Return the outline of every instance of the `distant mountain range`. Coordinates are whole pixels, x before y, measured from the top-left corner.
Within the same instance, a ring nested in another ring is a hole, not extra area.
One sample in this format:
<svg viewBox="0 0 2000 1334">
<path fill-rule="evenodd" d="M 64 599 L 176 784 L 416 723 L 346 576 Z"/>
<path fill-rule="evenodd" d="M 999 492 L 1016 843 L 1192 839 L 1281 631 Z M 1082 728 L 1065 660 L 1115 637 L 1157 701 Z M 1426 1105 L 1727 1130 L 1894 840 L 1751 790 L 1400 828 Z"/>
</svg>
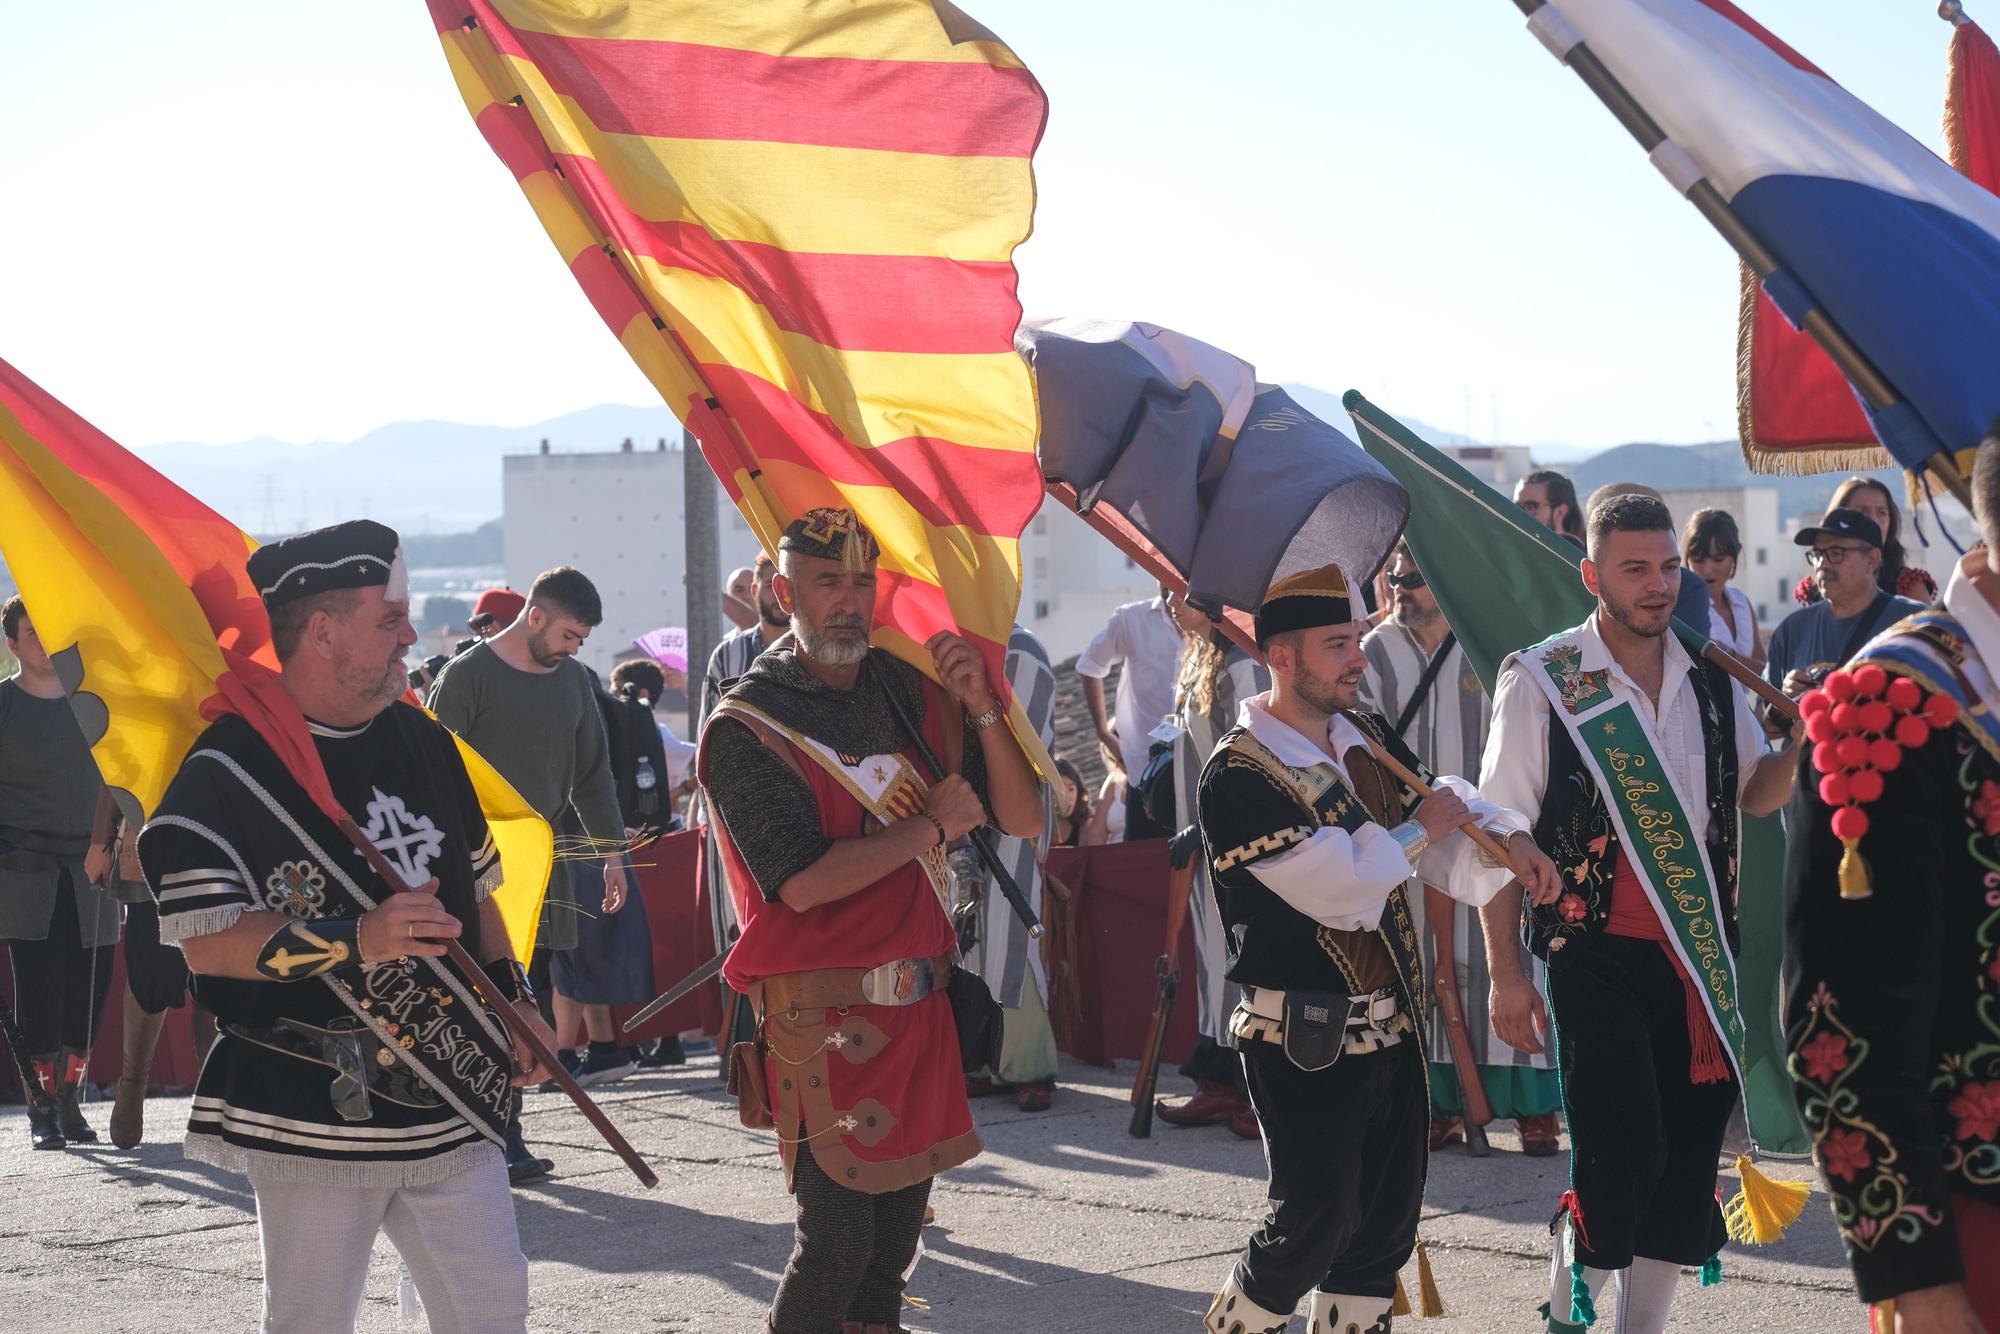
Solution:
<svg viewBox="0 0 2000 1334">
<path fill-rule="evenodd" d="M 641 450 L 679 441 L 680 426 L 665 406 L 599 405 L 526 426 L 508 427 L 430 420 L 391 423 L 348 442 L 291 443 L 268 438 L 218 445 L 176 441 L 140 449 L 141 457 L 253 534 L 283 533 L 365 515 L 396 526 L 409 537 L 470 533 L 496 519 L 502 511 L 502 456 L 535 451 L 545 439 L 556 452 L 615 450 L 628 437 Z M 1781 514 L 1790 516 L 1823 505 L 1837 477 L 1770 477 L 1751 474 L 1732 441 L 1689 445 L 1632 443 L 1597 452 L 1531 446 L 1535 458 L 1569 471 L 1583 494 L 1608 481 L 1635 480 L 1663 488 L 1758 485 L 1778 489 Z M 1303 407 L 1352 433 L 1337 394 L 1302 383 L 1284 386 Z M 1440 447 L 1480 443 L 1466 436 L 1406 418 L 1406 425 Z M 1904 494 L 1900 478 L 1881 473 L 1898 496 Z M 476 545 L 482 551 L 495 545 L 490 529 Z"/>
</svg>

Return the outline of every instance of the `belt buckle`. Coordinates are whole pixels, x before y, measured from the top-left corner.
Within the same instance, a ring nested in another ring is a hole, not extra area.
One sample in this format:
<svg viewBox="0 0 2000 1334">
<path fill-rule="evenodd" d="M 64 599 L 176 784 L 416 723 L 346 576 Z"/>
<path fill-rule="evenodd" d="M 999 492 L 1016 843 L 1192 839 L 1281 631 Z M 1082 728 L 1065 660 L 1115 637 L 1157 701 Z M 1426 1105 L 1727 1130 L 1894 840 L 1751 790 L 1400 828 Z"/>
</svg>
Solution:
<svg viewBox="0 0 2000 1334">
<path fill-rule="evenodd" d="M 935 989 L 935 976 L 930 959 L 905 958 L 878 966 L 862 974 L 860 990 L 867 1003 L 888 1006 L 905 1006 L 923 999 Z"/>
</svg>

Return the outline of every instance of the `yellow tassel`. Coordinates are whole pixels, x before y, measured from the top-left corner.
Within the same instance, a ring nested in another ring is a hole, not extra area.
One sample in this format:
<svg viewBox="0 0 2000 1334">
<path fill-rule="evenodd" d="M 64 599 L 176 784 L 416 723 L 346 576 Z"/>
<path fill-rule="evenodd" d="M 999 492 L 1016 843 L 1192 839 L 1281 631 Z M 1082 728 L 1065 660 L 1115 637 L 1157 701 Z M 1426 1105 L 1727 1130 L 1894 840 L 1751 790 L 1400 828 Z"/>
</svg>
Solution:
<svg viewBox="0 0 2000 1334">
<path fill-rule="evenodd" d="M 1391 1312 L 1392 1316 L 1407 1316 L 1411 1314 L 1412 1308 L 1399 1273 L 1397 1277 Z"/>
<path fill-rule="evenodd" d="M 1416 1243 L 1416 1253 L 1419 1281 L 1419 1294 L 1418 1315 L 1426 1318 L 1442 1316 L 1446 1311 L 1433 1274 L 1426 1247 L 1420 1237 Z"/>
<path fill-rule="evenodd" d="M 1748 1157 L 1739 1155 L 1735 1166 L 1743 1186 L 1723 1209 L 1728 1235 L 1740 1243 L 1762 1245 L 1777 1240 L 1790 1225 L 1801 1216 L 1811 1188 L 1805 1183 L 1773 1181 L 1757 1170 Z"/>
<path fill-rule="evenodd" d="M 1858 851 L 1858 840 L 1844 840 L 1844 850 L 1838 869 L 1841 898 L 1849 900 L 1865 899 L 1872 896 L 1872 884 L 1868 867 Z"/>
</svg>

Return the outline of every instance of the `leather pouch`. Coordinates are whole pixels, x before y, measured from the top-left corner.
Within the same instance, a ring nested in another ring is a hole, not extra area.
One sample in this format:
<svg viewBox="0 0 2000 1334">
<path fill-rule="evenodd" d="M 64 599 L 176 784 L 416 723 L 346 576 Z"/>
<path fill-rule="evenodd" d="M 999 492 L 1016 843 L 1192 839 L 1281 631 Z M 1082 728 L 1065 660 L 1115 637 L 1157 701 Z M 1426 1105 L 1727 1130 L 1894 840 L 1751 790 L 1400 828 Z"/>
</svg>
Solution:
<svg viewBox="0 0 2000 1334">
<path fill-rule="evenodd" d="M 1299 1069 L 1311 1072 L 1330 1068 L 1343 1052 L 1350 998 L 1330 992 L 1289 990 L 1284 998 L 1281 1041 L 1286 1057 Z"/>
<path fill-rule="evenodd" d="M 775 1121 L 770 1108 L 763 1047 L 758 1041 L 735 1042 L 731 1047 L 727 1089 L 738 1101 L 740 1123 L 747 1129 L 774 1128 Z"/>
</svg>

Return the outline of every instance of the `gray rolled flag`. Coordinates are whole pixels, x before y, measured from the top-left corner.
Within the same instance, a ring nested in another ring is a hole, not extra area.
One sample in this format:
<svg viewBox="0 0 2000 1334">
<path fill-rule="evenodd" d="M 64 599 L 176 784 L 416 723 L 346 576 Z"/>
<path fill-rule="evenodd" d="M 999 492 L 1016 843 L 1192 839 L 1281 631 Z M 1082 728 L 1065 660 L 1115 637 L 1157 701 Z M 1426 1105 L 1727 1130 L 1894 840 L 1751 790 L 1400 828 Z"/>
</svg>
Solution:
<svg viewBox="0 0 2000 1334">
<path fill-rule="evenodd" d="M 1036 375 L 1041 417 L 1039 459 L 1048 489 L 1158 577 L 1185 590 L 1191 605 L 1230 623 L 1242 639 L 1269 586 L 1292 573 L 1336 562 L 1354 584 L 1364 584 L 1381 567 L 1402 529 L 1410 507 L 1406 490 L 1347 434 L 1302 409 L 1279 387 L 1257 383 L 1253 366 L 1220 350 L 1155 324 L 1055 317 L 1025 321 L 1015 344 Z"/>
</svg>

